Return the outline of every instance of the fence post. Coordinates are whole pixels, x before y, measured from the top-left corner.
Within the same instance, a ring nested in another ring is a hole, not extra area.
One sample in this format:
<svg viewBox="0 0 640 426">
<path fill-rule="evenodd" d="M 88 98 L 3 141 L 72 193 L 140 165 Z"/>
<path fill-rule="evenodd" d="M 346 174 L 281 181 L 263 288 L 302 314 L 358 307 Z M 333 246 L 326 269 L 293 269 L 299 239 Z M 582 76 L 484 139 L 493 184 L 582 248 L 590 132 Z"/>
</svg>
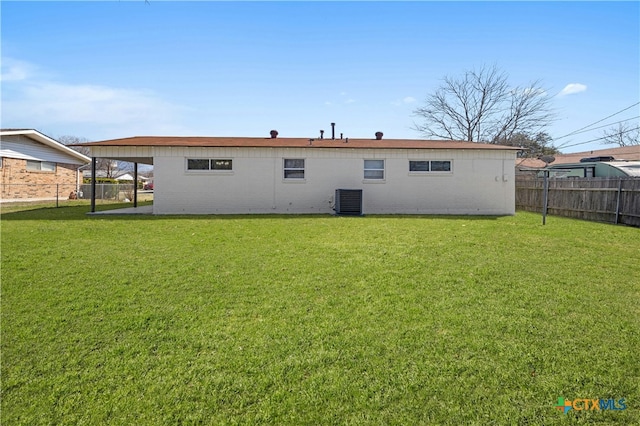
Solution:
<svg viewBox="0 0 640 426">
<path fill-rule="evenodd" d="M 548 205 L 548 186 L 549 170 L 545 170 L 544 173 L 544 178 L 543 199 L 543 209 L 542 224 L 545 225 L 546 223 L 546 217 Z"/>
<path fill-rule="evenodd" d="M 615 224 L 618 224 L 619 222 L 621 194 L 622 190 L 622 183 L 623 181 L 621 177 L 619 180 L 618 187 L 616 205 Z"/>
<path fill-rule="evenodd" d="M 56 187 L 56 208 L 60 207 L 59 206 L 59 185 L 57 182 Z"/>
</svg>

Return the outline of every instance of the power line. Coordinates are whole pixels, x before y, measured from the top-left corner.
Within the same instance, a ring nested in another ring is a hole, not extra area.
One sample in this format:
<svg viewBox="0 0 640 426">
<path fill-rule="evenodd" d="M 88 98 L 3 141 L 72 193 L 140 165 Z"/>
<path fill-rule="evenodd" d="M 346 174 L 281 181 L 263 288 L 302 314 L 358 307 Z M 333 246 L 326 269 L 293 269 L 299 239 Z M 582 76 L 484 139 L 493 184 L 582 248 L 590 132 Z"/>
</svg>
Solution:
<svg viewBox="0 0 640 426">
<path fill-rule="evenodd" d="M 580 131 L 576 131 L 571 134 L 575 135 L 588 132 L 599 129 L 612 126 L 613 125 L 622 123 L 627 121 L 634 120 L 640 118 L 640 116 L 637 116 L 623 120 L 596 127 L 591 129 Z M 565 147 L 564 146 L 572 141 L 568 141 L 564 144 L 560 144 L 557 148 Z"/>
<path fill-rule="evenodd" d="M 608 137 L 609 136 L 605 136 L 586 141 L 568 145 L 564 145 L 563 148 L 566 148 L 585 144 L 607 139 Z M 619 133 L 621 134 L 628 133 L 634 131 L 640 130 L 640 126 L 621 132 Z"/>
<path fill-rule="evenodd" d="M 604 118 L 588 125 L 581 128 L 565 135 L 564 135 L 554 139 L 556 140 L 561 139 L 575 134 L 592 126 L 608 119 L 627 110 L 636 106 L 640 104 L 640 102 L 638 102 L 634 104 Z"/>
</svg>

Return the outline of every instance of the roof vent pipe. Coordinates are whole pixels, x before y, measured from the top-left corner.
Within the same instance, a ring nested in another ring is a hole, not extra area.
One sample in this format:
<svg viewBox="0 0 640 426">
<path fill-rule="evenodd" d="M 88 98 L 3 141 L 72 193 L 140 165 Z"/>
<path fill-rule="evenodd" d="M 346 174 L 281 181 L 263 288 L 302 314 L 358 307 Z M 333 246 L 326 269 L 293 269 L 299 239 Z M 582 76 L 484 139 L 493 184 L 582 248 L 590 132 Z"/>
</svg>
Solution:
<svg viewBox="0 0 640 426">
<path fill-rule="evenodd" d="M 381 140 L 383 136 L 383 133 L 379 131 L 375 133 L 376 140 Z"/>
<path fill-rule="evenodd" d="M 340 133 L 340 138 L 342 141 L 343 137 L 343 133 Z"/>
<path fill-rule="evenodd" d="M 336 139 L 335 138 L 335 123 L 331 123 L 332 131 L 332 140 Z"/>
<path fill-rule="evenodd" d="M 320 139 L 323 139 L 324 131 L 325 130 L 320 130 Z"/>
<path fill-rule="evenodd" d="M 278 131 L 276 130 L 271 130 L 270 133 L 271 138 L 276 139 L 278 135 Z"/>
</svg>

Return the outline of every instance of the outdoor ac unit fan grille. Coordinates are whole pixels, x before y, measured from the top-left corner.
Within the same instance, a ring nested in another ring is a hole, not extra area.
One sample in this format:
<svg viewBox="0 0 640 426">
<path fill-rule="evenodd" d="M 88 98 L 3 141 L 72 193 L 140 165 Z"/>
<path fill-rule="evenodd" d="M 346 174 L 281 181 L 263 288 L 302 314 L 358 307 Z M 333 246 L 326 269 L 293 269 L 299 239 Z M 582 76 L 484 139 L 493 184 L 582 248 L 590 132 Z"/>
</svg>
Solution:
<svg viewBox="0 0 640 426">
<path fill-rule="evenodd" d="M 337 188 L 335 196 L 335 210 L 337 214 L 344 215 L 362 215 L 362 190 L 338 189 Z"/>
</svg>

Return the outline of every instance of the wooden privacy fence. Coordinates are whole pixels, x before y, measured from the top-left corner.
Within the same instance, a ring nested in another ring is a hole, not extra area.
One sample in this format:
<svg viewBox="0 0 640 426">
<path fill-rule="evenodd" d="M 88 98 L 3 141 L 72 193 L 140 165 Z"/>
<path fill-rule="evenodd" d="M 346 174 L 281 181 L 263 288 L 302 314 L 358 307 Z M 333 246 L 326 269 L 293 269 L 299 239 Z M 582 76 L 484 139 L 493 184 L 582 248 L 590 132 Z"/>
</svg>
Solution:
<svg viewBox="0 0 640 426">
<path fill-rule="evenodd" d="M 633 177 L 623 178 L 549 178 L 548 195 L 548 214 L 582 219 L 587 220 L 629 225 L 640 227 L 640 178 Z M 516 176 L 516 209 L 542 213 L 543 204 L 544 177 Z"/>
</svg>

